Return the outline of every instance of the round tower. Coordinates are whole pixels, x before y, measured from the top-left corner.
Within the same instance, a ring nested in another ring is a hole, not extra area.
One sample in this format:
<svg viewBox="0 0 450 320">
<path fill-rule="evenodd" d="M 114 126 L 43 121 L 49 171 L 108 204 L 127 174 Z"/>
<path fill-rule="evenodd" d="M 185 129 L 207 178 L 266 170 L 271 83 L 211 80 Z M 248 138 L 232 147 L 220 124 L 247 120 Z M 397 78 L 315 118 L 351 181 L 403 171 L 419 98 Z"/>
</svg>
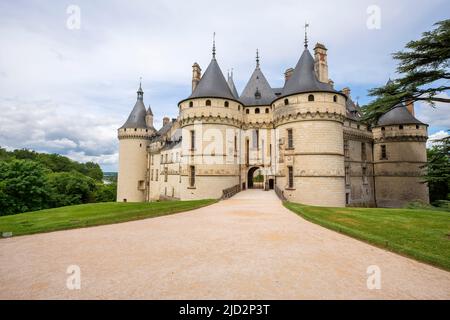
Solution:
<svg viewBox="0 0 450 320">
<path fill-rule="evenodd" d="M 427 161 L 426 147 L 427 135 L 427 125 L 416 119 L 406 106 L 399 104 L 380 117 L 376 125 L 372 129 L 374 140 L 374 164 L 375 186 L 376 202 L 379 207 L 401 207 L 412 201 L 420 201 L 425 203 L 429 203 L 428 187 L 426 183 L 423 183 L 424 166 Z"/>
<path fill-rule="evenodd" d="M 119 149 L 119 167 L 117 187 L 117 202 L 141 202 L 146 201 L 146 196 L 148 187 L 147 170 L 148 155 L 147 148 L 154 130 L 153 126 L 149 126 L 151 119 L 152 121 L 151 108 L 147 113 L 143 100 L 143 91 L 140 84 L 137 94 L 137 101 L 127 120 L 123 126 L 118 129 Z"/>
<path fill-rule="evenodd" d="M 345 118 L 346 110 L 345 106 L 347 97 L 342 93 L 335 90 L 328 82 L 327 70 L 320 70 L 316 73 L 315 66 L 320 67 L 308 50 L 307 41 L 305 39 L 305 49 L 291 75 L 284 86 L 281 96 L 273 102 L 274 112 L 274 125 L 277 130 L 279 144 L 278 149 L 278 169 L 276 181 L 277 186 L 288 200 L 309 205 L 341 207 L 345 206 L 345 181 L 343 145 L 343 122 Z M 321 74 L 324 82 L 319 81 L 317 74 Z"/>
<path fill-rule="evenodd" d="M 179 119 L 182 132 L 182 158 L 181 177 L 182 187 L 180 191 L 181 200 L 190 199 L 221 198 L 224 189 L 239 186 L 240 178 L 238 160 L 239 130 L 242 119 L 242 106 L 233 94 L 217 62 L 215 55 L 215 45 L 213 45 L 213 54 L 211 62 L 201 78 L 197 84 L 199 66 L 194 64 L 193 83 L 196 82 L 191 95 L 179 103 L 180 114 Z"/>
</svg>

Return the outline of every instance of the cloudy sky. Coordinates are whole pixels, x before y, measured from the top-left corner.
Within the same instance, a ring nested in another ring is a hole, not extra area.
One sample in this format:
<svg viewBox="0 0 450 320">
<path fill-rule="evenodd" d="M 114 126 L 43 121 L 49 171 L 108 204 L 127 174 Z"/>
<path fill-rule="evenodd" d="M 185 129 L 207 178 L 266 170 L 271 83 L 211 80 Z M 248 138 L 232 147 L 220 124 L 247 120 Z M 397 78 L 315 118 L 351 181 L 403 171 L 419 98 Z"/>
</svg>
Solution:
<svg viewBox="0 0 450 320">
<path fill-rule="evenodd" d="M 191 65 L 197 61 L 205 71 L 210 60 L 212 33 L 216 31 L 217 57 L 223 72 L 233 68 L 235 81 L 240 93 L 254 68 L 256 47 L 260 50 L 262 69 L 273 87 L 283 86 L 283 73 L 286 68 L 295 66 L 303 48 L 303 24 L 308 20 L 310 43 L 323 42 L 329 49 L 329 71 L 337 89 L 349 86 L 352 90 L 352 97 L 363 105 L 368 101 L 367 90 L 386 82 L 389 77 L 395 78 L 395 63 L 389 54 L 403 48 L 406 42 L 419 37 L 423 31 L 430 30 L 434 22 L 448 18 L 450 3 L 446 0 L 409 1 L 405 0 L 387 1 L 361 0 L 323 1 L 231 1 L 183 1 L 179 0 L 119 1 L 20 1 L 0 0 L 0 146 L 8 148 L 30 148 L 38 151 L 59 153 L 80 161 L 96 161 L 107 171 L 117 171 L 118 149 L 116 129 L 123 124 L 135 102 L 139 78 L 143 77 L 144 100 L 147 105 L 151 104 L 155 117 L 155 124 L 159 129 L 163 116 L 177 117 L 177 102 L 189 96 L 191 84 Z M 447 106 L 439 106 L 435 109 L 420 105 L 415 107 L 419 119 L 430 124 L 430 134 L 442 135 L 450 126 L 450 113 Z M 374 28 L 373 19 L 372 4 L 380 9 L 380 28 Z M 80 9 L 80 25 L 74 23 L 71 4 Z"/>
</svg>

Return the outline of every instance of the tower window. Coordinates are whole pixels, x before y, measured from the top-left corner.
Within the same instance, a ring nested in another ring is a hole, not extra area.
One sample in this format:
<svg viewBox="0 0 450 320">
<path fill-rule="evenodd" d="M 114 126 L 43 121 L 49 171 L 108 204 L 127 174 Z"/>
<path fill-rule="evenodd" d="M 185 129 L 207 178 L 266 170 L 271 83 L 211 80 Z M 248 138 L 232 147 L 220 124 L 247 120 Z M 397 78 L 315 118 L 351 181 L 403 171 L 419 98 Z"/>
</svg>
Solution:
<svg viewBox="0 0 450 320">
<path fill-rule="evenodd" d="M 293 168 L 292 166 L 288 166 L 288 186 L 289 188 L 293 188 L 294 186 Z"/>
<path fill-rule="evenodd" d="M 249 109 L 246 109 L 246 114 L 249 114 Z"/>
<path fill-rule="evenodd" d="M 135 128 L 134 131 L 137 131 L 137 128 Z"/>
<path fill-rule="evenodd" d="M 269 108 L 266 108 L 265 111 L 266 114 L 270 113 L 269 112 Z"/>
<path fill-rule="evenodd" d="M 386 145 L 381 145 L 381 151 L 380 160 L 387 160 L 387 156 Z"/>
<path fill-rule="evenodd" d="M 260 109 L 258 108 L 255 109 L 255 114 L 259 114 L 260 113 Z"/>
<path fill-rule="evenodd" d="M 416 129 L 419 129 L 419 125 L 416 125 Z"/>
<path fill-rule="evenodd" d="M 350 168 L 349 166 L 345 166 L 345 183 L 346 185 L 350 185 Z"/>
<path fill-rule="evenodd" d="M 287 129 L 288 143 L 288 148 L 291 149 L 293 148 L 293 129 Z"/>
<path fill-rule="evenodd" d="M 229 102 L 227 101 L 225 101 L 224 104 L 225 107 L 229 107 Z"/>
<path fill-rule="evenodd" d="M 190 131 L 191 145 L 191 150 L 195 150 L 195 131 L 193 130 Z"/>
<path fill-rule="evenodd" d="M 403 130 L 403 125 L 399 125 L 399 129 L 402 130 Z"/>
<path fill-rule="evenodd" d="M 381 130 L 384 131 L 385 131 L 385 127 L 381 127 Z"/>
<path fill-rule="evenodd" d="M 333 101 L 336 102 L 337 102 L 337 97 L 335 94 L 333 97 Z"/>
<path fill-rule="evenodd" d="M 167 182 L 168 180 L 168 170 L 166 167 L 165 172 L 164 181 Z"/>
<path fill-rule="evenodd" d="M 313 96 L 312 94 L 308 96 L 308 101 L 314 101 L 314 94 Z"/>
<path fill-rule="evenodd" d="M 235 134 L 234 139 L 234 151 L 237 152 L 237 137 Z"/>
<path fill-rule="evenodd" d="M 160 170 L 156 169 L 155 180 L 158 181 L 159 175 L 159 171 Z"/>
<path fill-rule="evenodd" d="M 206 100 L 206 106 L 211 106 L 211 100 Z"/>
<path fill-rule="evenodd" d="M 284 99 L 284 105 L 289 105 L 289 100 L 288 99 Z"/>
<path fill-rule="evenodd" d="M 189 103 L 189 107 L 193 107 L 193 101 L 190 101 Z"/>
<path fill-rule="evenodd" d="M 240 107 L 242 106 L 238 105 L 238 111 L 240 111 Z"/>
<path fill-rule="evenodd" d="M 366 150 L 366 144 L 367 143 L 363 142 L 361 144 L 361 160 L 364 161 L 367 159 Z"/>
<path fill-rule="evenodd" d="M 189 183 L 190 187 L 194 187 L 195 185 L 195 166 L 190 166 L 190 170 Z"/>
</svg>

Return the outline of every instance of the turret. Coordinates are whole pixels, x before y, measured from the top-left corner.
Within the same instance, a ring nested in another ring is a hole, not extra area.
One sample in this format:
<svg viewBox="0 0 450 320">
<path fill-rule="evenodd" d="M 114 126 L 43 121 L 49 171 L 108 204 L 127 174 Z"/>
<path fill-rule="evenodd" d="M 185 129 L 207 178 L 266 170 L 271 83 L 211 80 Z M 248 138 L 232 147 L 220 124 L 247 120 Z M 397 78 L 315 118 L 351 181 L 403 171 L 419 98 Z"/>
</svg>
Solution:
<svg viewBox="0 0 450 320">
<path fill-rule="evenodd" d="M 193 68 L 192 83 L 192 91 L 193 93 L 197 86 L 200 81 L 201 77 L 201 69 L 198 63 L 195 62 L 192 67 Z"/>
<path fill-rule="evenodd" d="M 154 130 L 153 119 L 153 114 L 150 105 L 149 105 L 148 109 L 147 109 L 145 118 L 146 124 L 148 128 L 153 128 Z"/>
<path fill-rule="evenodd" d="M 425 203 L 429 202 L 428 188 L 426 183 L 423 183 L 424 166 L 427 160 L 426 150 L 427 132 L 427 125 L 415 118 L 405 105 L 399 104 L 391 109 L 380 117 L 377 123 L 373 128 L 374 146 L 374 166 L 376 201 L 379 207 L 401 207 L 412 201 L 419 201 Z"/>
<path fill-rule="evenodd" d="M 324 46 L 316 47 L 315 60 L 308 49 L 308 41 L 305 33 L 304 50 L 298 62 L 291 75 L 286 82 L 281 95 L 273 103 L 273 120 L 280 138 L 280 157 L 278 161 L 276 185 L 289 201 L 312 205 L 340 207 L 345 205 L 344 157 L 343 152 L 343 123 L 346 113 L 345 105 L 347 98 L 344 94 L 333 89 L 327 78 L 327 70 L 316 73 L 316 66 L 322 67 L 326 66 L 326 56 L 322 59 L 320 55 L 326 53 Z M 320 197 L 317 196 L 317 186 L 320 186 Z"/>
<path fill-rule="evenodd" d="M 191 95 L 178 103 L 180 114 L 179 119 L 182 135 L 182 146 L 183 162 L 181 170 L 181 180 L 183 188 L 179 189 L 181 199 L 220 198 L 224 189 L 230 188 L 239 184 L 239 167 L 236 162 L 236 151 L 233 147 L 233 139 L 236 135 L 242 119 L 242 106 L 233 93 L 219 66 L 216 57 L 215 40 L 213 43 L 212 58 L 204 73 L 196 84 Z"/>
<path fill-rule="evenodd" d="M 155 131 L 154 127 L 148 125 L 152 120 L 153 116 L 150 108 L 146 111 L 143 99 L 144 93 L 140 84 L 137 94 L 137 100 L 127 120 L 122 127 L 118 128 L 119 150 L 119 166 L 117 192 L 117 202 L 140 202 L 145 201 L 148 192 L 147 169 L 147 148 L 151 137 Z"/>
</svg>

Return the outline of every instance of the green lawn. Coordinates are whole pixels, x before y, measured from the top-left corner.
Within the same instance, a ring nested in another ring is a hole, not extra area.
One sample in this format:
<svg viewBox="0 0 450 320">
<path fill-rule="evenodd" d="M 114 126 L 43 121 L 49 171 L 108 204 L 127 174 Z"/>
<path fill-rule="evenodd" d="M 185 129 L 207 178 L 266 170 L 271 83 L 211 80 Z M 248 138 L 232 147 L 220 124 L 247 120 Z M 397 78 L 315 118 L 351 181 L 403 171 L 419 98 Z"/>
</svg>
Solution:
<svg viewBox="0 0 450 320">
<path fill-rule="evenodd" d="M 332 208 L 307 206 L 295 203 L 285 202 L 286 207 L 306 219 L 317 224 L 392 251 L 445 269 L 450 271 L 450 212 L 418 209 L 394 209 L 372 208 Z"/>
<path fill-rule="evenodd" d="M 13 236 L 46 232 L 92 226 L 116 223 L 128 221 L 161 216 L 194 209 L 215 203 L 217 200 L 206 200 L 184 201 L 168 201 L 145 203 L 114 203 L 116 202 L 87 204 L 56 208 L 0 217 L 0 237 L 3 232 L 12 232 Z"/>
</svg>

